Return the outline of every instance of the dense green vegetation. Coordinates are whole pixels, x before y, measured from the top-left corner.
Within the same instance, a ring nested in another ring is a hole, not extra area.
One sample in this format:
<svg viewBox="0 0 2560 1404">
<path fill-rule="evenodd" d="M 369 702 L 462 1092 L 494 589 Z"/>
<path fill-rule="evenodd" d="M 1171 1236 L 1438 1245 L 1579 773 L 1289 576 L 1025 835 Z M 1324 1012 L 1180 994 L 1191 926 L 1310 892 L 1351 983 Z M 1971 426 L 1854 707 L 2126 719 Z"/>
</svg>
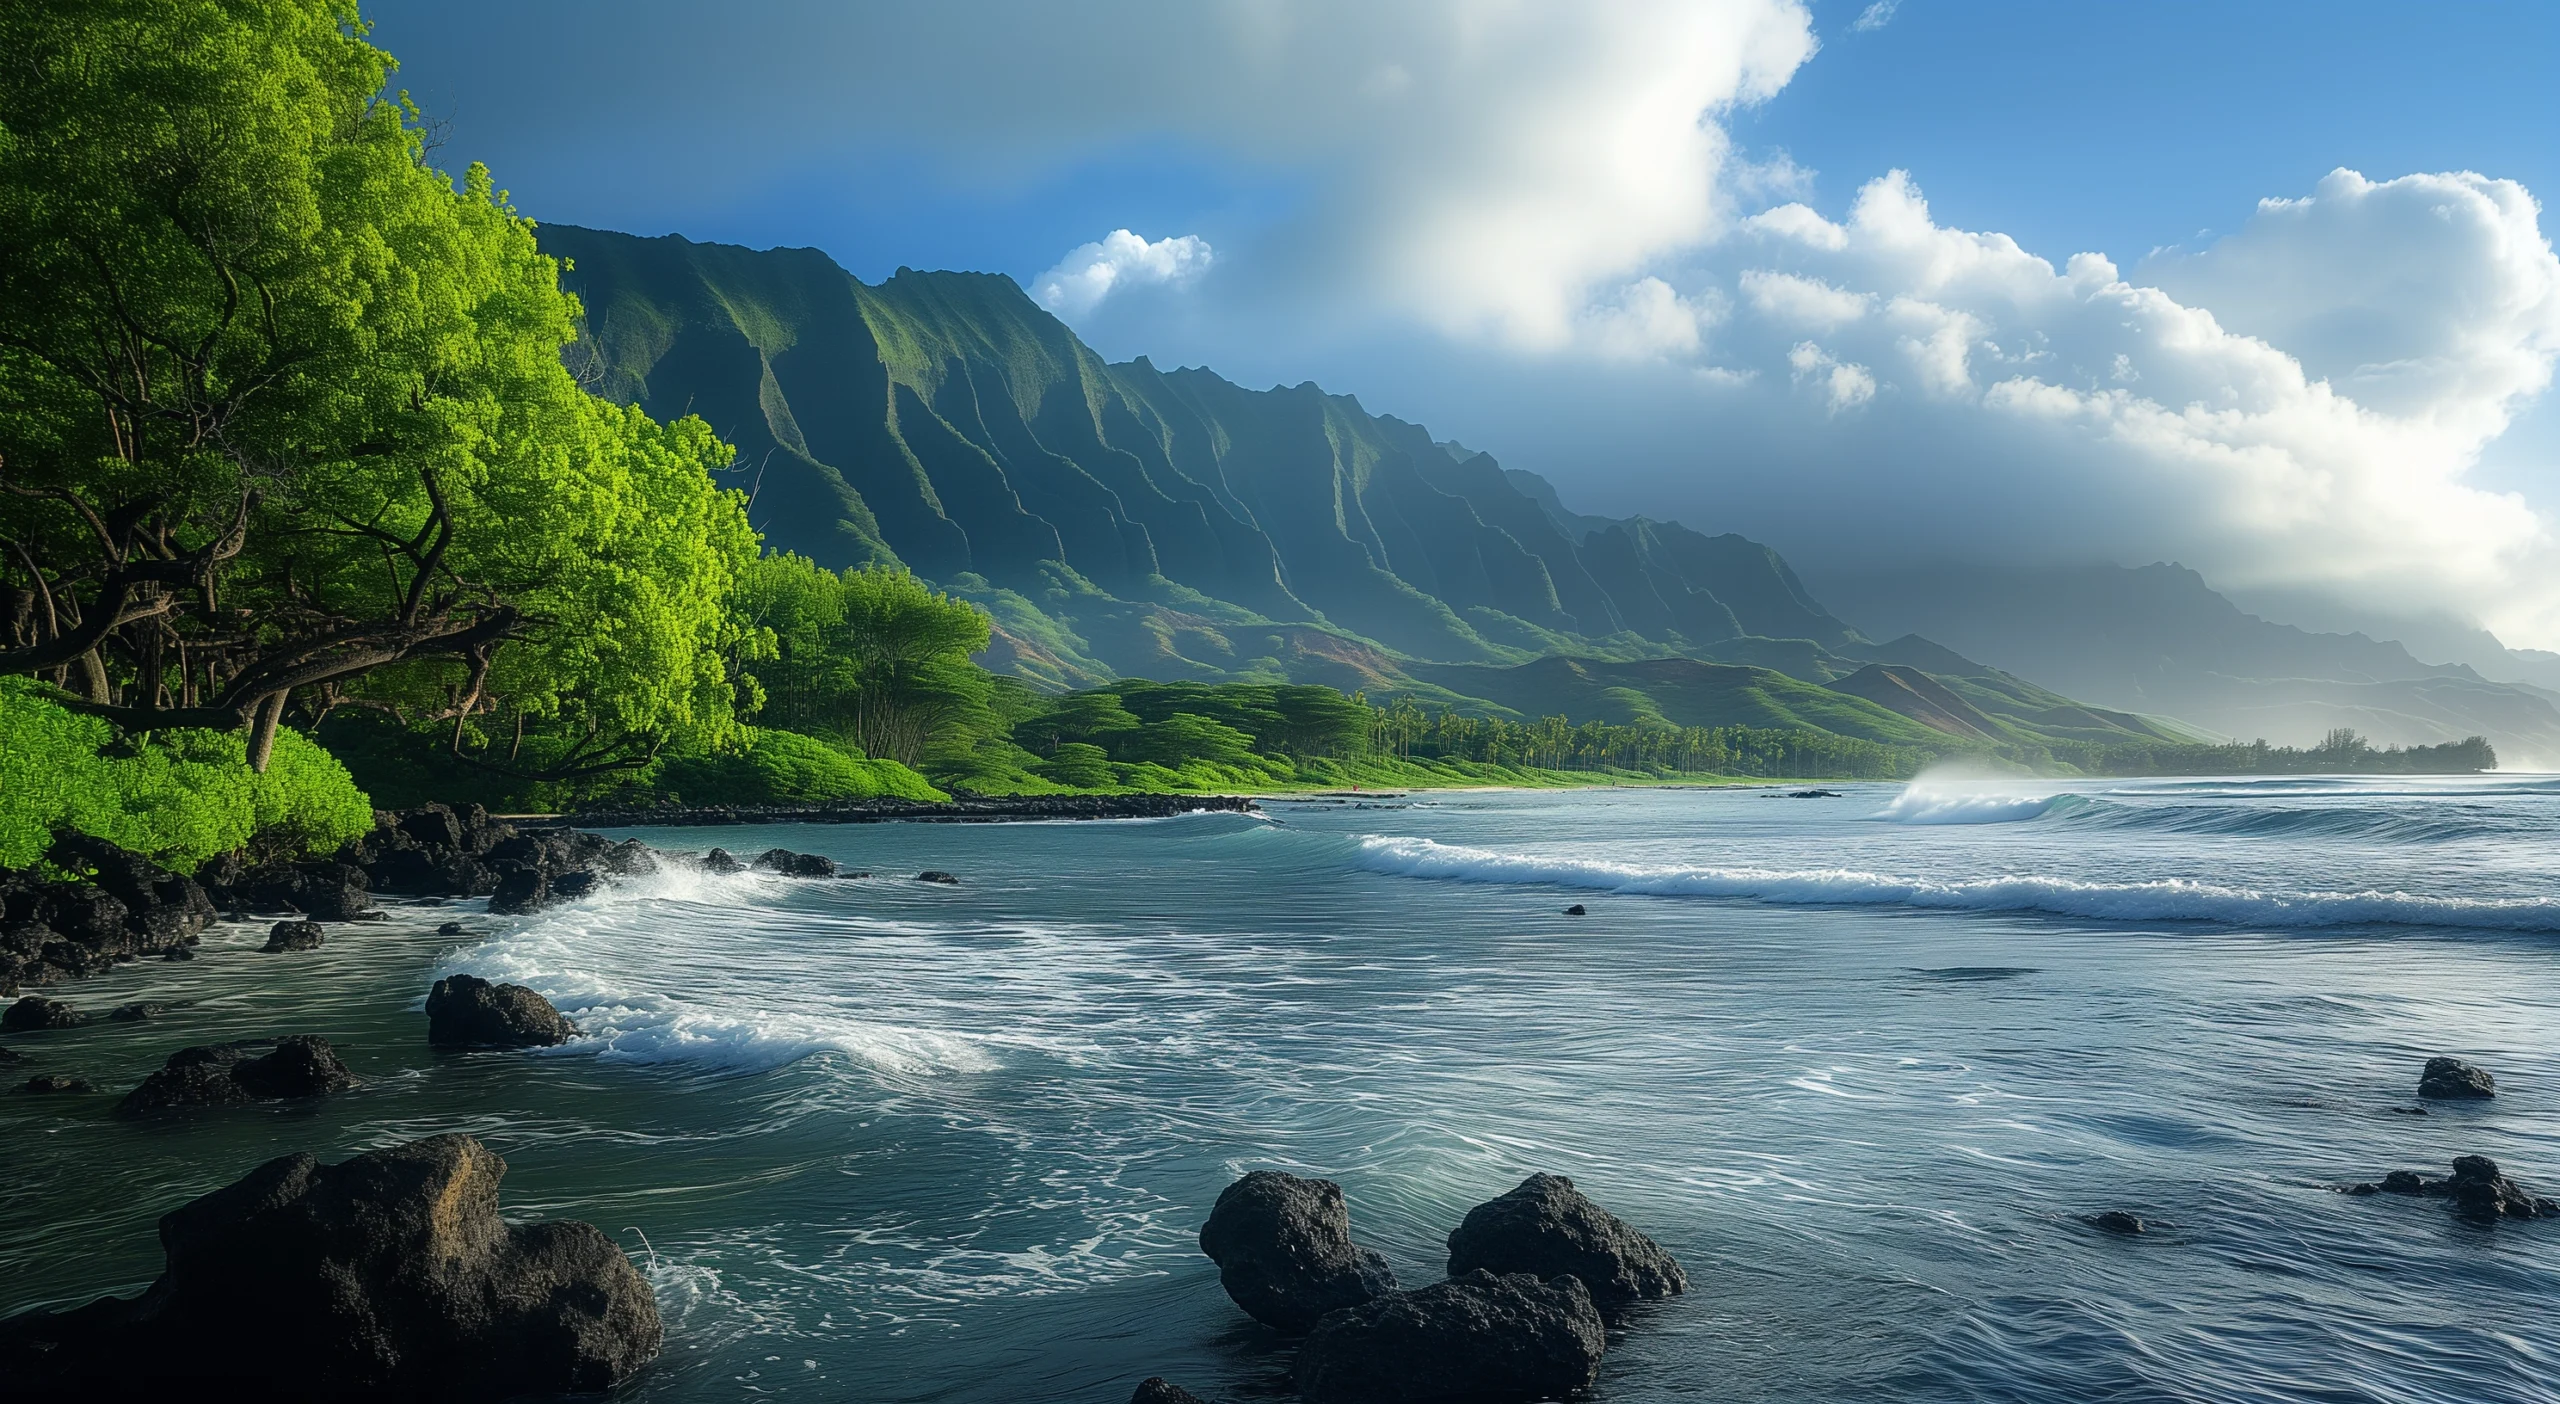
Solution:
<svg viewBox="0 0 2560 1404">
<path fill-rule="evenodd" d="M 240 850 L 260 835 L 284 848 L 334 844 L 371 828 L 372 809 L 336 758 L 290 729 L 280 730 L 263 771 L 248 766 L 245 734 L 194 729 L 166 733 L 143 742 L 121 737 L 109 722 L 66 709 L 67 695 L 29 678 L 0 678 L 0 867 L 27 867 L 39 861 L 57 829 L 77 829 L 184 869 L 216 853 Z"/>
</svg>

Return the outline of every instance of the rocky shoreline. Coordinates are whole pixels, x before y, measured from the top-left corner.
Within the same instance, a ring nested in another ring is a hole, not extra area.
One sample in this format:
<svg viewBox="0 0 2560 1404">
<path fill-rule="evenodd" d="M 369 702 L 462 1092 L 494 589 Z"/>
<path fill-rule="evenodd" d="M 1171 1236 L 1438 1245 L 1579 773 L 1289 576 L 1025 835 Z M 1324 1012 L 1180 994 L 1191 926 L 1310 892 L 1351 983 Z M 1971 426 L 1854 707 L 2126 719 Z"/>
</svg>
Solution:
<svg viewBox="0 0 2560 1404">
<path fill-rule="evenodd" d="M 1118 795 L 993 796 L 964 795 L 945 802 L 878 799 L 807 805 L 672 807 L 588 811 L 546 819 L 517 821 L 520 827 L 573 829 L 720 826 L 791 823 L 843 824 L 889 822 L 980 823 L 1163 818 L 1194 812 L 1256 812 L 1259 804 L 1246 796 L 1143 793 Z"/>
</svg>

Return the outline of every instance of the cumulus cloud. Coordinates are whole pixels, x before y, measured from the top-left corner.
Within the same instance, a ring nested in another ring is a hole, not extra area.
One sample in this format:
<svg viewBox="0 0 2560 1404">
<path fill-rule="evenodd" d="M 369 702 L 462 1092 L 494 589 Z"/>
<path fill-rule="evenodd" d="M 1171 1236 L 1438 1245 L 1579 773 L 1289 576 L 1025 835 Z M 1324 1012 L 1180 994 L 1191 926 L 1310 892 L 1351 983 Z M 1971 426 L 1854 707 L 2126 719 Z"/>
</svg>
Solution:
<svg viewBox="0 0 2560 1404">
<path fill-rule="evenodd" d="M 1916 184 L 1898 171 L 1867 183 L 1838 222 L 1801 203 L 1757 214 L 1703 259 L 1708 288 L 1731 276 L 1736 313 L 1700 351 L 1725 367 L 1783 366 L 1790 394 L 1719 410 L 1734 436 L 1776 439 L 1809 402 L 1827 422 L 1859 409 L 1889 440 L 1832 438 L 1813 451 L 1843 460 L 1800 468 L 1856 487 L 1879 518 L 1933 531 L 1950 555 L 2016 551 L 1983 532 L 2032 530 L 2037 548 L 2141 560 L 2180 557 L 2226 585 L 2320 586 L 2367 603 L 2468 609 L 2523 641 L 2560 637 L 2560 558 L 2549 519 L 2526 500 L 2465 481 L 2482 450 L 2549 384 L 2560 349 L 2560 264 L 2538 228 L 2538 208 L 2520 186 L 2467 173 L 2377 181 L 2340 170 L 2303 198 L 2267 200 L 2237 233 L 2201 249 L 2165 251 L 2132 276 L 2096 253 L 2054 265 L 2004 236 L 1937 224 Z M 1725 479 L 1715 489 L 1729 510 L 1753 501 L 1756 486 Z M 1958 466 L 1915 484 L 1904 465 L 1924 457 Z M 2042 521 L 2019 521 L 2007 504 L 2037 501 Z"/>
<path fill-rule="evenodd" d="M 1032 296 L 1051 311 L 1070 320 L 1090 312 L 1120 288 L 1148 286 L 1189 287 L 1211 266 L 1213 248 L 1195 234 L 1164 238 L 1151 243 L 1127 229 L 1117 229 L 1101 240 L 1078 246 L 1032 283 Z"/>
</svg>

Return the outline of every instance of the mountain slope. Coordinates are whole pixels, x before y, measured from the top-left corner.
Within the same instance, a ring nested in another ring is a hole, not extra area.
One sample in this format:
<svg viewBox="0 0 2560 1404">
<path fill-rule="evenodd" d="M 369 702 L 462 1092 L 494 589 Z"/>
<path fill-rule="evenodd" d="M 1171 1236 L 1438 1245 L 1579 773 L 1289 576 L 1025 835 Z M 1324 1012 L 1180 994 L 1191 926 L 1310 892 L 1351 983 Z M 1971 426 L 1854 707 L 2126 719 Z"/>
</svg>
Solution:
<svg viewBox="0 0 2560 1404">
<path fill-rule="evenodd" d="M 834 567 L 893 562 L 989 609 L 995 637 L 983 661 L 1052 688 L 1087 686 L 1114 678 L 1293 680 L 1526 714 L 1843 729 L 1843 734 L 1914 744 L 2041 735 L 2022 715 L 1985 727 L 1966 718 L 1973 682 L 1951 681 L 1922 719 L 1822 685 L 1858 671 L 1872 643 L 1819 604 L 1778 554 L 1757 542 L 1640 517 L 1612 520 L 1567 512 L 1550 484 L 1309 384 L 1250 391 L 1203 369 L 1105 362 L 1005 276 L 901 271 L 866 285 L 813 249 L 770 252 L 549 225 L 538 235 L 585 306 L 585 334 L 569 360 L 598 392 L 662 416 L 699 413 L 742 451 L 737 470 L 768 543 Z M 1913 662 L 1985 671 L 1918 640 Z"/>
<path fill-rule="evenodd" d="M 1823 580 L 1824 594 L 1878 632 L 1916 630 L 1958 652 L 2108 707 L 2173 716 L 2236 738 L 2311 745 L 2332 727 L 2352 727 L 2379 744 L 2435 744 L 2486 734 L 2510 767 L 2560 760 L 2560 709 L 2534 688 L 2485 680 L 2467 666 L 2424 664 L 2398 643 L 2356 634 L 2314 633 L 2243 612 L 2185 567 L 2162 563 L 2135 569 L 2112 566 L 2036 568 L 1935 567 Z"/>
</svg>

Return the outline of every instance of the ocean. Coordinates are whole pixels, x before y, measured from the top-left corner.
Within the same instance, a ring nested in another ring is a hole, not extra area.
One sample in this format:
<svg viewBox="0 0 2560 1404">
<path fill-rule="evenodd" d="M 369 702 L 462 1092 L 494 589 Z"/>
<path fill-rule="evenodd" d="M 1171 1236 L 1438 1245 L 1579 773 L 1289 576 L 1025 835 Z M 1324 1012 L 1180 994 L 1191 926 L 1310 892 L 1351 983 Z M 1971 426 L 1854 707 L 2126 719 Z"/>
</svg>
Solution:
<svg viewBox="0 0 2560 1404">
<path fill-rule="evenodd" d="M 2438 1201 L 2340 1195 L 2337 1186 L 2483 1153 L 2540 1194 L 2560 1190 L 2560 779 L 2493 777 L 1847 784 L 1814 799 L 1766 789 L 1444 793 L 1271 802 L 1264 813 L 1131 822 L 631 830 L 661 848 L 816 851 L 873 876 L 828 882 L 672 870 L 530 918 L 405 906 L 306 955 L 261 955 L 264 923 L 216 927 L 195 963 L 143 965 L 53 992 L 95 1011 L 136 998 L 178 1003 L 158 1020 L 12 1038 L 28 1072 L 71 1072 L 121 1092 L 181 1045 L 295 1032 L 329 1036 L 366 1085 L 331 1099 L 127 1123 L 99 1098 L 0 1097 L 0 1312 L 137 1289 L 158 1272 L 157 1215 L 289 1150 L 342 1156 L 440 1131 L 471 1131 L 508 1158 L 507 1215 L 587 1218 L 621 1241 L 657 1288 L 669 1344 L 631 1400 L 1121 1401 L 1149 1374 L 1225 1399 L 1283 1398 L 1290 1349 L 1231 1307 L 1193 1237 L 1221 1187 L 1264 1166 L 1341 1181 L 1357 1239 L 1383 1251 L 1407 1286 L 1437 1280 L 1457 1220 L 1532 1171 L 1558 1171 L 1679 1256 L 1692 1287 L 1614 1333 L 1596 1396 L 1621 1401 L 2560 1401 L 2560 1222 L 2462 1223 Z M 570 1045 L 531 1053 L 432 1053 L 418 1008 L 431 981 L 456 970 L 533 985 L 585 1028 Z M 2496 1073 L 2498 1099 L 2410 1112 L 2421 1062 L 2458 1054 Z M 2082 1216 L 2119 1208 L 2149 1222 L 2140 1238 L 2099 1233 Z"/>
</svg>

